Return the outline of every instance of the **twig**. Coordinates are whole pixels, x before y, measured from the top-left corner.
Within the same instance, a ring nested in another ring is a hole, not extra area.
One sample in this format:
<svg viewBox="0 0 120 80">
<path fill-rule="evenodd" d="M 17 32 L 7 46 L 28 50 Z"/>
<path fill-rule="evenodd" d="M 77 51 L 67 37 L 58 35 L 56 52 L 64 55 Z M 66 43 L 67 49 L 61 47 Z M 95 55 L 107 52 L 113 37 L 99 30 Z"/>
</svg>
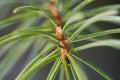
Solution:
<svg viewBox="0 0 120 80">
<path fill-rule="evenodd" d="M 62 32 L 62 27 L 63 29 L 62 23 L 62 19 L 59 12 L 57 11 L 56 6 L 56 1 L 54 0 L 50 0 L 50 4 L 51 2 L 50 7 L 50 11 L 52 15 L 53 15 L 56 20 L 57 26 L 55 26 L 56 30 L 56 34 L 59 39 L 59 43 L 62 47 L 61 49 L 60 47 L 62 60 L 65 59 L 67 60 L 67 63 L 71 63 L 70 62 L 67 56 L 65 55 L 68 53 L 70 53 L 70 50 L 67 45 L 67 40 L 63 33 Z"/>
</svg>

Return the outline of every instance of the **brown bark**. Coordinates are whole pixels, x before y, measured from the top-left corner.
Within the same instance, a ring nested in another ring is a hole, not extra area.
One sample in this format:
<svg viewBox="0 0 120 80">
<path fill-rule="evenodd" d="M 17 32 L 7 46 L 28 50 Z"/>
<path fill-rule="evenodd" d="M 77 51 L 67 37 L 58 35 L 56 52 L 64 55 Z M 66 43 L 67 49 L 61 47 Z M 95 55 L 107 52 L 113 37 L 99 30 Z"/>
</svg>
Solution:
<svg viewBox="0 0 120 80">
<path fill-rule="evenodd" d="M 62 47 L 61 49 L 60 47 L 61 53 L 61 55 L 62 59 L 66 59 L 69 64 L 70 62 L 67 56 L 65 55 L 68 53 L 70 53 L 70 50 L 67 45 L 67 41 L 65 40 L 67 40 L 63 33 L 62 32 L 62 27 L 63 29 L 62 23 L 62 19 L 59 12 L 57 11 L 56 6 L 56 1 L 54 0 L 50 0 L 50 4 L 51 2 L 50 7 L 50 11 L 53 16 L 56 20 L 57 26 L 55 26 L 56 30 L 56 34 L 59 39 L 59 43 Z"/>
</svg>

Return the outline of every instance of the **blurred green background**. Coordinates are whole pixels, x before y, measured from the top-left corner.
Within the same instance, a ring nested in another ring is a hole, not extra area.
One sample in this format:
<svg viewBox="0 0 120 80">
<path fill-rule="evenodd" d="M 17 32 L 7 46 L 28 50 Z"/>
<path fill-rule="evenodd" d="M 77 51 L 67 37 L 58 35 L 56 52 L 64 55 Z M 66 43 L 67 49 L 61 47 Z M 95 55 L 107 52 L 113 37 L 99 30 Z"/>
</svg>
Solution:
<svg viewBox="0 0 120 80">
<path fill-rule="evenodd" d="M 106 47 L 98 47 L 100 48 L 95 48 L 89 49 L 80 53 L 82 55 L 89 60 L 101 68 L 110 75 L 116 79 L 114 80 L 120 80 L 120 51 L 112 48 Z M 16 15 L 12 13 L 14 8 L 24 5 L 38 5 L 36 6 L 42 5 L 42 4 L 41 0 L 0 0 L 0 20 L 3 20 L 11 16 Z M 26 58 L 28 54 L 27 53 L 20 59 L 20 60 L 16 65 L 7 75 L 4 79 L 5 80 L 14 80 L 15 76 L 16 77 L 23 67 L 23 65 L 25 62 Z M 115 4 L 120 4 L 120 0 L 96 0 L 96 1 L 92 3 L 86 7 L 85 8 L 85 9 L 89 9 L 106 5 Z M 106 80 L 102 77 L 96 72 L 90 68 L 86 66 L 85 65 L 85 70 L 90 80 Z M 47 74 L 47 72 L 50 68 L 51 63 L 41 70 L 36 75 L 33 79 L 34 80 L 44 80 Z M 22 22 L 17 22 L 19 23 L 14 23 L 11 25 L 10 26 L 12 27 L 7 27 L 3 29 L 0 30 L 0 36 L 7 34 L 13 31 L 16 27 L 16 26 L 20 24 Z M 101 30 L 108 29 L 116 27 L 116 28 L 118 27 L 119 28 L 120 26 L 111 24 L 104 23 L 100 22 L 102 23 L 95 23 L 98 24 L 100 27 L 101 25 Z M 117 35 L 111 35 L 114 37 L 118 39 L 120 39 L 120 34 L 115 34 Z M 42 20 L 37 20 L 40 22 L 42 22 Z M 35 23 L 31 25 L 37 25 Z M 0 61 L 2 58 L 3 57 L 0 57 Z M 80 44 L 84 43 L 86 42 L 82 42 Z M 31 51 L 29 49 L 28 53 Z M 78 0 L 78 2 L 80 1 L 82 0 Z M 74 3 L 74 5 L 76 4 L 78 3 Z"/>
</svg>

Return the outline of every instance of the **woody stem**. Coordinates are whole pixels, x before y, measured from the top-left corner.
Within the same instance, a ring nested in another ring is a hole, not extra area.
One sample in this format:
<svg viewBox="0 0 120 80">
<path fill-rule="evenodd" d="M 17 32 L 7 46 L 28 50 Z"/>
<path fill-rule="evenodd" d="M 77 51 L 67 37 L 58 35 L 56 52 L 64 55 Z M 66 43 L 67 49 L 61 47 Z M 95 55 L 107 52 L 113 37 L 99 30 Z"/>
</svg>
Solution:
<svg viewBox="0 0 120 80">
<path fill-rule="evenodd" d="M 70 51 L 67 45 L 67 41 L 65 40 L 67 40 L 63 33 L 62 32 L 62 27 L 63 29 L 62 23 L 62 19 L 59 12 L 56 10 L 56 4 L 55 0 L 50 0 L 51 4 L 50 5 L 50 11 L 52 15 L 53 15 L 56 20 L 57 26 L 55 26 L 56 32 L 56 34 L 59 39 L 59 43 L 62 47 L 61 49 L 60 47 L 61 53 L 62 60 L 63 59 L 67 59 L 68 64 L 69 63 L 69 59 L 67 58 L 66 54 L 70 52 Z"/>
</svg>

